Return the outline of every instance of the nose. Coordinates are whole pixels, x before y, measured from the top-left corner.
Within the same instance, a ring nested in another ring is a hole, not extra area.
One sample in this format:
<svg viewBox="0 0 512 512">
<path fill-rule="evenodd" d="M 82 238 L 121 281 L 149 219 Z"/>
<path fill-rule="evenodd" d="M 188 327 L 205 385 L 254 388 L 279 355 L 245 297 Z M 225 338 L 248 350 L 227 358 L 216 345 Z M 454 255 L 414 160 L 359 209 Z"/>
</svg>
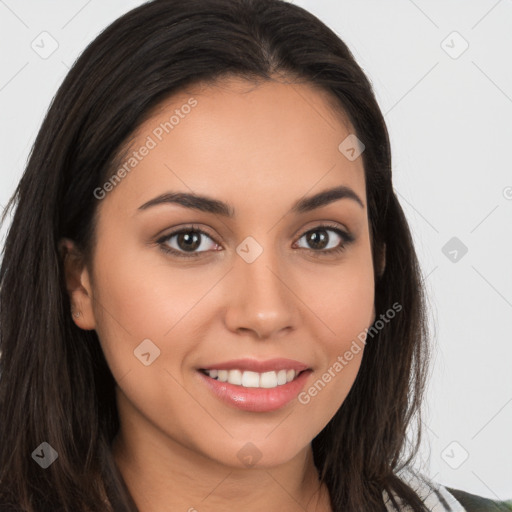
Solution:
<svg viewBox="0 0 512 512">
<path fill-rule="evenodd" d="M 301 303 L 294 290 L 297 286 L 288 265 L 288 271 L 284 269 L 284 265 L 279 263 L 275 255 L 271 249 L 265 249 L 251 264 L 242 258 L 237 256 L 227 284 L 229 297 L 225 318 L 227 328 L 236 333 L 249 333 L 257 339 L 267 339 L 280 337 L 297 328 L 299 316 L 298 304 Z"/>
</svg>

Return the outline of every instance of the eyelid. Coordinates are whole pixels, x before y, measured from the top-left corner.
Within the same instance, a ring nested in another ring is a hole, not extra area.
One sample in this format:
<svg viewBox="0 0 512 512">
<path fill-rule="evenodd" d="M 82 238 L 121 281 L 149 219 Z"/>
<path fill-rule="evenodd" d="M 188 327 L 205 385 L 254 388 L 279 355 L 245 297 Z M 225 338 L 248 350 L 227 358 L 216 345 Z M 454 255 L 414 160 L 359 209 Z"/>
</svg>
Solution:
<svg viewBox="0 0 512 512">
<path fill-rule="evenodd" d="M 298 238 L 299 239 L 309 232 L 319 229 L 324 229 L 322 228 L 333 230 L 345 237 L 348 240 L 353 240 L 354 238 L 350 231 L 341 224 L 330 221 L 317 221 L 317 223 L 307 229 L 301 230 L 300 235 Z"/>
</svg>

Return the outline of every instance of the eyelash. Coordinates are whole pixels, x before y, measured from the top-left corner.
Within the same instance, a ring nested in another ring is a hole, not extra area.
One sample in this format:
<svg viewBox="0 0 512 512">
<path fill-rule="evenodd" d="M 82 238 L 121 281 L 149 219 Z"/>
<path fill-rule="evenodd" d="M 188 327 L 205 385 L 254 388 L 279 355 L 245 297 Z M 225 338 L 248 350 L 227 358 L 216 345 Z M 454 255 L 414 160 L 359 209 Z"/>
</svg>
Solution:
<svg viewBox="0 0 512 512">
<path fill-rule="evenodd" d="M 345 250 L 347 246 L 355 240 L 354 236 L 346 232 L 341 230 L 336 226 L 325 223 L 317 226 L 302 233 L 298 240 L 311 232 L 324 229 L 329 231 L 333 231 L 341 237 L 345 241 L 339 246 L 332 249 L 325 250 L 303 249 L 309 252 L 313 253 L 315 257 L 332 256 L 339 254 Z M 190 253 L 179 251 L 169 247 L 165 242 L 167 242 L 176 235 L 193 232 L 206 236 L 219 245 L 210 235 L 198 227 L 193 225 L 191 225 L 169 234 L 157 240 L 157 243 L 166 254 L 171 254 L 180 258 L 196 258 L 205 252 L 211 252 L 209 251 L 203 251 Z"/>
</svg>

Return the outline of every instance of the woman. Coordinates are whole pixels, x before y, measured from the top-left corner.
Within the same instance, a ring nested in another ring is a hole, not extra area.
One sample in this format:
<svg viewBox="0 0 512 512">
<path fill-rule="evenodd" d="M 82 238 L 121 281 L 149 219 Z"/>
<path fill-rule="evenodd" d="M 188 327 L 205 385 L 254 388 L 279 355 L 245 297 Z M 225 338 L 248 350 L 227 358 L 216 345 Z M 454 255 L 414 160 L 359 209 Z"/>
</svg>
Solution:
<svg viewBox="0 0 512 512">
<path fill-rule="evenodd" d="M 403 510 L 506 510 L 508 506 L 439 485 L 410 469 L 420 440 L 408 453 L 405 438 L 412 420 L 420 427 L 420 405 L 427 370 L 428 344 L 421 276 L 408 225 L 392 188 L 390 147 L 386 127 L 369 82 L 343 42 L 319 20 L 302 9 L 278 0 L 156 0 L 133 10 L 112 24 L 84 51 L 61 86 L 41 128 L 25 172 L 7 210 L 15 206 L 0 272 L 1 412 L 9 421 L 0 423 L 0 502 L 6 510 L 55 511 L 263 510 L 352 511 Z"/>
</svg>

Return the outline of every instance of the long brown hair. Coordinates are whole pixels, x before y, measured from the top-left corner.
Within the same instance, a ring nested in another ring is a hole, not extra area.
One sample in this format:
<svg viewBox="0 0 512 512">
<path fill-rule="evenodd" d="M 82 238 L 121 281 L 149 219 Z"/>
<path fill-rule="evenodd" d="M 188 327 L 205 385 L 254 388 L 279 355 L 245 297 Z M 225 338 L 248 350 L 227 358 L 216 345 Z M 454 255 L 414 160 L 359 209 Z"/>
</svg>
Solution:
<svg viewBox="0 0 512 512">
<path fill-rule="evenodd" d="M 132 10 L 111 24 L 89 45 L 71 69 L 54 98 L 35 141 L 27 167 L 2 217 L 15 210 L 5 243 L 0 272 L 0 505 L 11 505 L 30 512 L 66 510 L 107 510 L 106 497 L 115 511 L 137 511 L 113 459 L 110 444 L 119 427 L 114 391 L 116 384 L 103 355 L 95 331 L 79 330 L 69 317 L 70 306 L 57 244 L 62 237 L 71 238 L 89 258 L 94 242 L 97 201 L 93 192 L 113 174 L 121 149 L 152 108 L 172 93 L 197 82 L 212 82 L 232 74 L 257 82 L 280 76 L 311 83 L 330 93 L 334 107 L 348 117 L 365 149 L 363 155 L 374 268 L 385 251 L 386 265 L 383 275 L 375 274 L 375 303 L 377 319 L 397 301 L 404 310 L 368 340 L 359 372 L 347 399 L 312 444 L 315 464 L 328 488 L 334 512 L 385 510 L 383 492 L 397 496 L 416 512 L 427 510 L 418 496 L 396 473 L 411 464 L 421 440 L 420 404 L 427 374 L 428 349 L 425 299 L 417 257 L 404 213 L 393 190 L 390 146 L 387 129 L 369 81 L 341 38 L 308 11 L 281 0 L 154 0 Z M 43 470 L 30 456 L 42 442 L 47 442 L 58 452 L 58 462 Z M 411 421 L 416 421 L 416 442 L 406 442 Z"/>
</svg>

